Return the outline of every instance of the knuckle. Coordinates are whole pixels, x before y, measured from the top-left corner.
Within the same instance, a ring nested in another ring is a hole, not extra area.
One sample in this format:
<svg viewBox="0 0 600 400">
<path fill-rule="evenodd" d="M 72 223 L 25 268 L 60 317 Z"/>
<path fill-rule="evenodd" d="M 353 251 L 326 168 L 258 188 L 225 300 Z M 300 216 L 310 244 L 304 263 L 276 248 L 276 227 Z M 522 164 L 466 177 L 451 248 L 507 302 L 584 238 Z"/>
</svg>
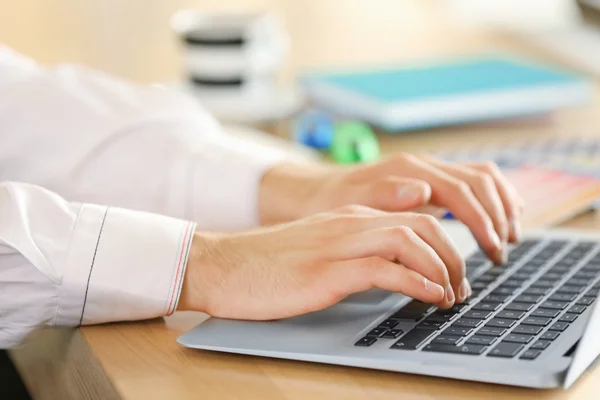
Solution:
<svg viewBox="0 0 600 400">
<path fill-rule="evenodd" d="M 476 184 L 483 188 L 483 189 L 490 190 L 495 187 L 494 186 L 494 182 L 492 178 L 489 174 L 482 172 L 479 172 L 475 173 L 475 178 Z"/>
<path fill-rule="evenodd" d="M 471 188 L 470 187 L 466 182 L 458 180 L 452 180 L 449 185 L 452 191 L 461 196 L 464 197 L 470 196 L 471 192 Z"/>
<path fill-rule="evenodd" d="M 394 227 L 388 228 L 388 234 L 394 238 L 401 241 L 411 240 L 412 241 L 415 235 L 415 234 L 412 229 L 407 226 L 398 226 Z"/>
<path fill-rule="evenodd" d="M 430 215 L 426 214 L 417 214 L 415 217 L 417 224 L 429 230 L 436 230 L 439 226 L 439 221 L 434 217 Z"/>
<path fill-rule="evenodd" d="M 481 164 L 481 169 L 488 172 L 489 173 L 493 174 L 499 172 L 500 170 L 497 164 L 493 162 L 489 161 Z"/>
</svg>

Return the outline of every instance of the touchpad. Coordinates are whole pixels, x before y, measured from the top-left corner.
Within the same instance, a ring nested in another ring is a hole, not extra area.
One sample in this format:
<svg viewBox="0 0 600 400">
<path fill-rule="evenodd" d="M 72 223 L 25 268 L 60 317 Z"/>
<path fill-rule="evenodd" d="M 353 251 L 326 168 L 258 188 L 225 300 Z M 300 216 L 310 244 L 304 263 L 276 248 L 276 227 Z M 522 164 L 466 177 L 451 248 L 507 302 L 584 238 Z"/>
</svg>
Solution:
<svg viewBox="0 0 600 400">
<path fill-rule="evenodd" d="M 366 291 L 353 294 L 347 297 L 339 303 L 345 304 L 366 305 L 376 305 L 380 303 L 393 293 L 380 289 L 371 289 Z"/>
</svg>

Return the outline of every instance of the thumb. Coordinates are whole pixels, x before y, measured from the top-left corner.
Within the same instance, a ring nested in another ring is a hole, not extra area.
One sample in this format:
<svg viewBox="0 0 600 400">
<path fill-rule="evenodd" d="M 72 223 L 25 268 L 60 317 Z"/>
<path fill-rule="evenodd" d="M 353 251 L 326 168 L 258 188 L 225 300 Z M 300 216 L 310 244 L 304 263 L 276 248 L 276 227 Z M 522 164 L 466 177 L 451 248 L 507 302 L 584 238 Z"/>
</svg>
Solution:
<svg viewBox="0 0 600 400">
<path fill-rule="evenodd" d="M 364 201 L 361 203 L 370 207 L 386 211 L 395 212 L 411 210 L 428 204 L 431 196 L 431 188 L 427 182 L 421 180 L 406 178 L 388 177 L 368 184 L 363 190 Z"/>
</svg>

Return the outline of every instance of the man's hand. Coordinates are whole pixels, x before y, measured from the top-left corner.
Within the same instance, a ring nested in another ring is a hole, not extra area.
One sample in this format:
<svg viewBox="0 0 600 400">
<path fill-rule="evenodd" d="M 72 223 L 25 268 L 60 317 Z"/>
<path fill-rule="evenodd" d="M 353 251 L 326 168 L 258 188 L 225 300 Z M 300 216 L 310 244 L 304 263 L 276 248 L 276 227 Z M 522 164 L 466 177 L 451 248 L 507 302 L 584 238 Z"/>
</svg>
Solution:
<svg viewBox="0 0 600 400">
<path fill-rule="evenodd" d="M 319 214 L 293 222 L 244 233 L 220 235 L 198 233 L 193 243 L 178 309 L 203 311 L 213 316 L 237 319 L 265 320 L 289 317 L 323 309 L 338 302 L 350 294 L 375 288 L 396 292 L 445 308 L 462 301 L 470 295 L 471 289 L 464 275 L 464 264 L 460 255 L 435 218 L 424 214 L 402 213 L 388 213 L 360 206 L 348 206 L 332 212 Z"/>
<path fill-rule="evenodd" d="M 262 181 L 259 200 L 261 221 L 266 224 L 288 221 L 349 204 L 359 204 L 391 212 L 418 210 L 427 204 L 447 209 L 459 220 L 468 226 L 481 246 L 492 260 L 499 264 L 505 262 L 507 242 L 518 242 L 521 232 L 519 219 L 524 203 L 494 163 L 472 164 L 467 165 L 447 163 L 428 156 L 416 156 L 408 154 L 400 154 L 374 164 L 340 167 L 336 166 L 283 164 L 273 168 L 265 174 Z"/>
</svg>

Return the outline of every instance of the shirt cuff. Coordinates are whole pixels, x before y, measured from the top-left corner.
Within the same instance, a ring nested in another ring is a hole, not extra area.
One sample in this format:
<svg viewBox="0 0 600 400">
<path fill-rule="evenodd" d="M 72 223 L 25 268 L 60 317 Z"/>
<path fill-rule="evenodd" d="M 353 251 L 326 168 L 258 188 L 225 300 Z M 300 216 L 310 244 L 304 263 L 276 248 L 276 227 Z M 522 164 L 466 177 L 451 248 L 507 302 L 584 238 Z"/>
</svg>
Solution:
<svg viewBox="0 0 600 400">
<path fill-rule="evenodd" d="M 56 325 L 71 326 L 153 318 L 171 314 L 177 307 L 190 247 L 195 229 L 195 223 L 158 215 L 85 204 L 80 210 L 66 258 L 66 270 L 60 286 L 60 301 L 57 312 Z"/>
</svg>

